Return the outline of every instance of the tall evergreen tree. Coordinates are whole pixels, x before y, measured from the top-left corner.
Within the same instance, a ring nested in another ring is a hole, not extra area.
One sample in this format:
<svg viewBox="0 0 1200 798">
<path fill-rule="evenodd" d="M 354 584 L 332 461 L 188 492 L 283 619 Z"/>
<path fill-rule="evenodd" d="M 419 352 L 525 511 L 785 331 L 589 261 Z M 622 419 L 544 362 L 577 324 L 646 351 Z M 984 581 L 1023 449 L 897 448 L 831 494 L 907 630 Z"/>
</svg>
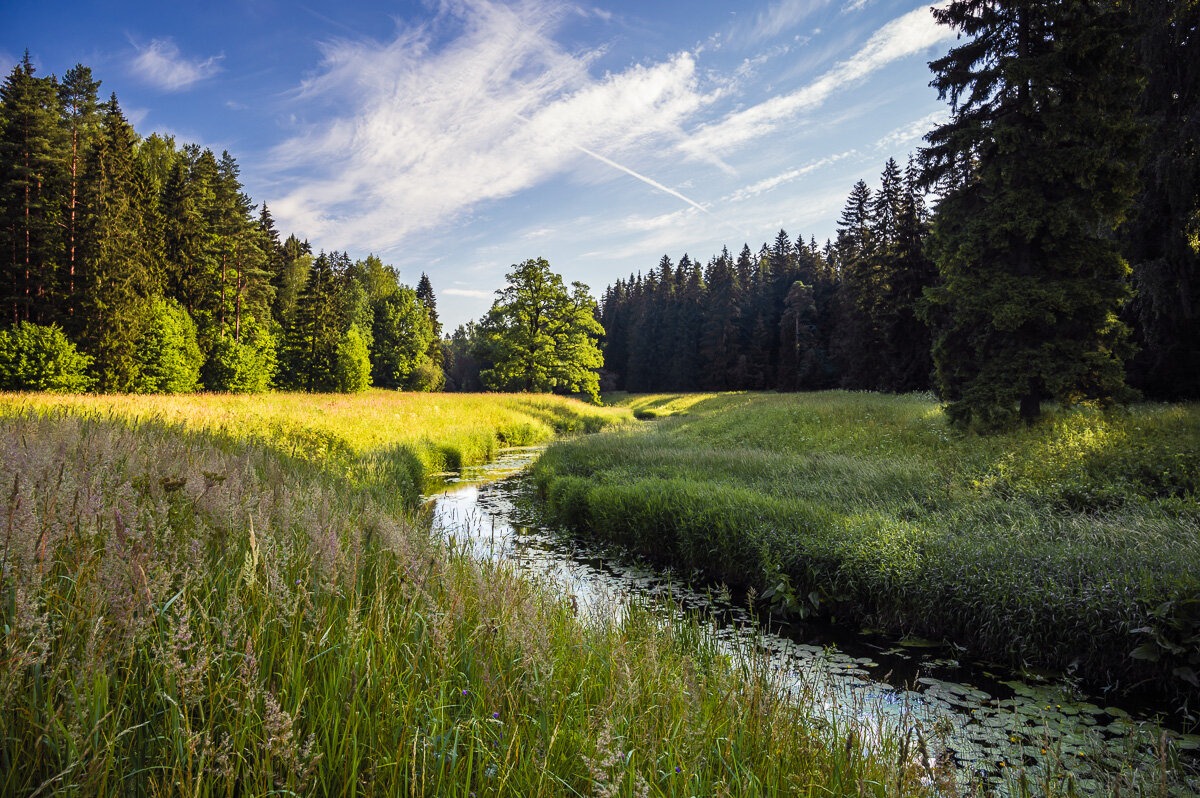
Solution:
<svg viewBox="0 0 1200 798">
<path fill-rule="evenodd" d="M 442 368 L 443 364 L 440 342 L 442 335 L 442 328 L 436 308 L 436 299 L 431 282 L 423 271 L 416 287 L 416 295 L 425 310 L 430 321 L 430 325 L 433 332 L 433 337 L 429 345 L 428 355 L 432 363 L 438 368 Z"/>
<path fill-rule="evenodd" d="M 1133 116 L 1137 87 L 1126 17 L 1117 4 L 1099 0 L 1071 0 L 1050 4 L 1025 0 L 958 0 L 933 12 L 938 22 L 955 28 L 966 40 L 931 65 L 939 95 L 951 101 L 952 119 L 927 136 L 930 145 L 924 152 L 927 180 L 952 186 L 939 205 L 934 238 L 942 285 L 932 293 L 940 326 L 934 352 L 939 387 L 954 421 L 992 427 L 1008 424 L 1018 410 L 1024 419 L 1037 418 L 1043 401 L 1125 398 L 1122 363 L 1128 354 L 1127 329 L 1115 316 L 1127 293 L 1127 268 L 1111 236 L 1133 194 L 1138 133 Z"/>
<path fill-rule="evenodd" d="M 136 135 L 113 96 L 104 106 L 100 130 L 86 162 L 81 190 L 80 259 L 80 292 L 75 328 L 85 351 L 92 356 L 100 390 L 123 391 L 133 389 L 138 377 L 137 342 L 141 334 L 152 289 L 152 254 L 147 248 L 148 239 L 145 228 L 146 206 L 150 199 L 135 157 Z"/>
<path fill-rule="evenodd" d="M 90 68 L 78 64 L 66 73 L 58 89 L 60 102 L 69 139 L 70 153 L 65 176 L 67 183 L 63 196 L 64 251 L 63 256 L 63 293 L 66 300 L 65 315 L 73 317 L 78 267 L 77 257 L 80 215 L 80 190 L 84 161 L 100 123 L 99 105 L 97 93 L 101 82 L 93 79 Z"/>
<path fill-rule="evenodd" d="M 338 292 L 340 273 L 346 259 L 338 253 L 327 254 L 322 251 L 315 260 L 286 331 L 279 378 L 283 387 L 308 391 L 331 391 L 337 389 L 336 361 L 339 344 L 343 335 Z"/>
<path fill-rule="evenodd" d="M 3 265 L 2 283 L 11 324 L 24 320 L 38 323 L 55 320 L 58 271 L 61 255 L 62 191 L 66 179 L 67 141 L 62 125 L 57 83 L 52 77 L 38 78 L 27 51 L 21 62 L 16 65 L 0 89 L 0 261 Z"/>
<path fill-rule="evenodd" d="M 880 259 L 887 243 L 880 236 L 894 233 L 896 211 L 894 197 L 874 197 L 864 181 L 860 180 L 852 188 L 840 218 L 837 236 L 837 261 L 840 267 L 841 289 L 838 305 L 838 329 L 833 343 L 840 364 L 842 386 L 852 388 L 865 389 L 877 387 L 877 378 L 884 368 L 883 357 L 880 347 L 879 303 L 883 289 Z M 885 208 L 884 224 L 876 224 L 874 210 Z M 884 179 L 888 179 L 889 171 L 885 168 Z"/>
<path fill-rule="evenodd" d="M 1131 365 L 1131 382 L 1157 397 L 1167 399 L 1195 399 L 1200 397 L 1200 214 L 1200 1 L 1145 0 L 1133 5 L 1143 32 L 1139 46 L 1146 77 L 1139 111 L 1149 130 L 1144 143 L 1140 190 L 1124 235 L 1136 293 L 1126 318 L 1135 323 L 1140 350 Z"/>
</svg>

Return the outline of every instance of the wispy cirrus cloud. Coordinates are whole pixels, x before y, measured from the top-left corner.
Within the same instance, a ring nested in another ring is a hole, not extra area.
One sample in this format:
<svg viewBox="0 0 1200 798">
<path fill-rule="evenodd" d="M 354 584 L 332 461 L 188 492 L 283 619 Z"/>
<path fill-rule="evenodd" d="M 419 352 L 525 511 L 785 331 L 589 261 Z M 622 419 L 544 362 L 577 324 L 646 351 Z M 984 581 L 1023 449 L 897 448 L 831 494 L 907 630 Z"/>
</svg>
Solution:
<svg viewBox="0 0 1200 798">
<path fill-rule="evenodd" d="M 735 24 L 730 37 L 732 41 L 742 43 L 756 43 L 766 41 L 794 28 L 806 19 L 817 9 L 828 4 L 829 0 L 779 0 L 770 4 L 750 20 Z"/>
<path fill-rule="evenodd" d="M 712 100 L 701 90 L 694 57 L 685 51 L 653 65 L 637 65 L 596 79 L 588 70 L 601 51 L 568 52 L 552 38 L 569 9 L 538 0 L 505 5 L 491 0 L 443 0 L 432 23 L 400 27 L 390 41 L 337 39 L 324 45 L 322 69 L 296 91 L 297 110 L 328 104 L 338 109 L 324 121 L 312 123 L 274 149 L 274 166 L 284 186 L 284 194 L 271 208 L 284 223 L 336 246 L 339 240 L 384 251 L 399 245 L 410 234 L 435 227 L 487 202 L 507 197 L 570 170 L 583 158 L 593 158 L 699 208 L 690 198 L 617 161 L 627 154 L 682 138 L 681 123 Z"/>
<path fill-rule="evenodd" d="M 877 141 L 875 145 L 877 149 L 890 152 L 900 147 L 915 144 L 934 128 L 947 122 L 950 115 L 948 109 L 940 109 L 907 124 L 898 127 L 888 132 Z"/>
<path fill-rule="evenodd" d="M 858 153 L 854 149 L 818 159 L 802 166 L 756 182 L 750 185 L 737 190 L 724 199 L 729 202 L 740 202 L 760 195 L 781 186 L 795 181 L 822 168 L 836 163 Z"/>
<path fill-rule="evenodd" d="M 680 145 L 681 150 L 692 157 L 710 161 L 753 140 L 767 135 L 804 112 L 817 108 L 838 91 L 846 89 L 892 62 L 919 53 L 956 35 L 952 29 L 936 24 L 928 6 L 923 5 L 881 27 L 854 56 L 837 64 L 812 82 L 793 92 L 774 97 L 699 128 Z M 944 6 L 949 0 L 941 0 L 934 6 Z"/>
<path fill-rule="evenodd" d="M 139 79 L 166 91 L 177 91 L 185 89 L 220 72 L 220 62 L 224 57 L 222 53 L 205 59 L 185 57 L 171 38 L 151 40 L 147 45 L 133 44 L 135 54 L 130 62 L 130 67 Z"/>
</svg>

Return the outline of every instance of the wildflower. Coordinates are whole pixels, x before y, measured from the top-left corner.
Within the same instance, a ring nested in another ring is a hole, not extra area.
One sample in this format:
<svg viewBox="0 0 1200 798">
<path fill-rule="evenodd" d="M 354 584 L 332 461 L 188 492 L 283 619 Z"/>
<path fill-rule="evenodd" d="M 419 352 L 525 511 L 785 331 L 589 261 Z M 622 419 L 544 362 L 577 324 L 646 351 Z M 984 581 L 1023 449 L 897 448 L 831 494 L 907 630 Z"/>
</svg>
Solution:
<svg viewBox="0 0 1200 798">
<path fill-rule="evenodd" d="M 677 773 L 681 773 L 681 768 L 678 766 L 675 767 L 675 772 Z"/>
<path fill-rule="evenodd" d="M 493 718 L 495 719 L 499 719 L 500 715 L 500 714 L 498 711 L 493 713 Z"/>
<path fill-rule="evenodd" d="M 468 690 L 467 689 L 463 689 L 462 691 L 462 695 L 465 696 L 468 694 Z"/>
</svg>

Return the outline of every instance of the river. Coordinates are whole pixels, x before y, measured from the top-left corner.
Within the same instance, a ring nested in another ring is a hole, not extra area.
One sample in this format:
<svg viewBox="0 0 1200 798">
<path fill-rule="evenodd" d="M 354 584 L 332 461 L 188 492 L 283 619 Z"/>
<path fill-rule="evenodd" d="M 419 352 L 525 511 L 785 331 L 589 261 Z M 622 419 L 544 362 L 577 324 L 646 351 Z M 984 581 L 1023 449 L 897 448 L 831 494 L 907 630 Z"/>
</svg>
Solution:
<svg viewBox="0 0 1200 798">
<path fill-rule="evenodd" d="M 540 446 L 505 450 L 492 463 L 441 476 L 440 488 L 428 498 L 435 530 L 455 548 L 476 558 L 508 563 L 570 598 L 582 619 L 619 617 L 630 601 L 642 601 L 663 612 L 697 614 L 732 656 L 767 657 L 783 688 L 817 703 L 830 723 L 855 723 L 866 737 L 884 727 L 909 737 L 919 755 L 953 761 L 961 784 L 1005 791 L 1019 772 L 1035 782 L 1070 778 L 1080 794 L 1111 791 L 1114 780 L 1121 781 L 1126 795 L 1133 781 L 1154 785 L 1156 794 L 1186 797 L 1200 796 L 1200 738 L 1183 715 L 1084 694 L 1072 684 L 966 661 L 953 646 L 916 639 L 896 639 L 868 631 L 849 631 L 825 624 L 763 621 L 720 589 L 693 589 L 678 575 L 644 566 L 620 552 L 579 541 L 544 525 L 537 516 L 525 471 L 541 452 Z"/>
</svg>

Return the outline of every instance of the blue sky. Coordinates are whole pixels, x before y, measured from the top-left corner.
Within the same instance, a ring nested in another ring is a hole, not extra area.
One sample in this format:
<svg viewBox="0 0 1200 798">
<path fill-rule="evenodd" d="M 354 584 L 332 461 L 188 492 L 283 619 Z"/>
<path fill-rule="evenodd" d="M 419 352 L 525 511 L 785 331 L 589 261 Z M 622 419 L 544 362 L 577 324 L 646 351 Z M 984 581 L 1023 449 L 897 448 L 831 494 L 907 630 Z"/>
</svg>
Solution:
<svg viewBox="0 0 1200 798">
<path fill-rule="evenodd" d="M 928 61 L 949 49 L 954 34 L 933 24 L 928 3 L 896 0 L 775 0 L 564 3 L 554 0 L 303 3 L 251 0 L 238 3 L 5 3 L 0 13 L 0 63 L 6 72 L 27 47 L 41 72 L 62 74 L 78 61 L 91 66 L 143 135 L 158 131 L 231 153 L 241 162 L 246 189 L 256 202 L 267 201 L 281 229 L 309 239 L 316 248 L 347 250 L 356 258 L 375 251 L 412 285 L 424 270 L 432 279 L 443 320 L 451 326 L 484 314 L 511 263 L 542 255 L 569 280 L 586 281 L 596 294 L 615 279 L 654 266 L 663 254 L 706 260 L 726 243 L 735 254 L 745 241 L 755 249 L 783 228 L 793 235 L 830 237 L 850 186 L 861 177 L 873 186 L 887 156 L 903 160 L 947 111 L 929 84 Z"/>
</svg>

